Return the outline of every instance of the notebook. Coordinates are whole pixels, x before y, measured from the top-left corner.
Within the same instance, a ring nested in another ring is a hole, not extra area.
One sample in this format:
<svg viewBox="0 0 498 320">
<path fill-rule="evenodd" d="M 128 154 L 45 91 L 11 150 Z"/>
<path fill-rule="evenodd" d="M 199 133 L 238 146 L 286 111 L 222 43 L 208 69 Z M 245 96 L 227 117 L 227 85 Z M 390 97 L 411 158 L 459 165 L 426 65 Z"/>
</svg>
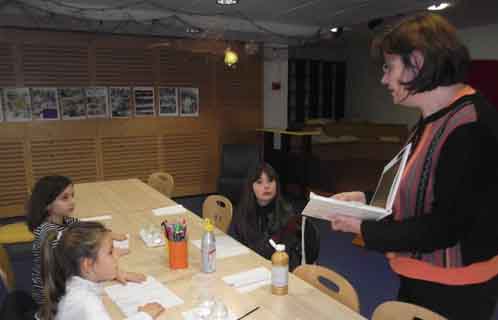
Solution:
<svg viewBox="0 0 498 320">
<path fill-rule="evenodd" d="M 411 143 L 405 146 L 384 168 L 376 188 L 373 198 L 369 204 L 351 201 L 344 201 L 317 195 L 311 192 L 309 201 L 304 209 L 302 214 L 308 216 L 327 220 L 331 220 L 333 214 L 338 214 L 351 216 L 366 220 L 379 220 L 391 214 L 394 201 L 400 182 L 411 148 Z"/>
</svg>

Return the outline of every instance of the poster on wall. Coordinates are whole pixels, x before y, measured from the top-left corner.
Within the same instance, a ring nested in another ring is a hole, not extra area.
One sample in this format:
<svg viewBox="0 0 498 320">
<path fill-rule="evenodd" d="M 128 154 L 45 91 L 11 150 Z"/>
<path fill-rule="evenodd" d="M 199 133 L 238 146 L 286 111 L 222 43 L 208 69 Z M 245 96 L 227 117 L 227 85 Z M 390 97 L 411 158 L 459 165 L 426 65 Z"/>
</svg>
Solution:
<svg viewBox="0 0 498 320">
<path fill-rule="evenodd" d="M 31 108 L 30 97 L 28 88 L 4 88 L 3 93 L 4 100 L 5 120 L 14 122 L 27 121 L 31 120 Z"/>
<path fill-rule="evenodd" d="M 130 109 L 131 87 L 109 87 L 109 97 L 111 109 L 111 118 L 128 118 L 130 115 Z"/>
<path fill-rule="evenodd" d="M 179 100 L 180 116 L 199 116 L 199 88 L 179 88 Z"/>
<path fill-rule="evenodd" d="M 86 119 L 86 101 L 85 90 L 82 88 L 58 88 L 58 94 L 62 117 L 63 120 L 71 120 Z"/>
<path fill-rule="evenodd" d="M 32 115 L 32 120 L 56 120 L 60 119 L 59 113 L 57 93 L 57 88 L 30 88 Z"/>
<path fill-rule="evenodd" d="M 155 116 L 154 99 L 154 87 L 134 87 L 134 99 L 135 115 L 136 117 L 151 116 Z"/>
<path fill-rule="evenodd" d="M 108 114 L 108 92 L 106 87 L 91 87 L 86 89 L 86 109 L 88 118 L 106 118 Z"/>
<path fill-rule="evenodd" d="M 178 103 L 177 88 L 173 87 L 159 87 L 159 116 L 178 116 Z"/>
</svg>

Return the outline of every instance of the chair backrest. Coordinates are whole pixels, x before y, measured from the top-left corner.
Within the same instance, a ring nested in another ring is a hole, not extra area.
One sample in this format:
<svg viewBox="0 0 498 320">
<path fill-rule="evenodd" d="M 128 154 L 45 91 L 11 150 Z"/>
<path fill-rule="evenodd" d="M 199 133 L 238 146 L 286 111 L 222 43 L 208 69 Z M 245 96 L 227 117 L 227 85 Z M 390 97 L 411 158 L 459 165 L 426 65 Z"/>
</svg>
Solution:
<svg viewBox="0 0 498 320">
<path fill-rule="evenodd" d="M 411 320 L 415 319 L 428 320 L 446 320 L 446 318 L 430 310 L 420 306 L 413 304 L 403 302 L 395 301 L 387 301 L 377 306 L 372 315 L 372 320 Z"/>
<path fill-rule="evenodd" d="M 218 228 L 224 232 L 227 233 L 229 227 L 232 219 L 233 213 L 233 206 L 229 199 L 223 196 L 219 195 L 210 195 L 205 199 L 203 203 L 202 214 L 203 218 L 209 218 L 215 225 Z"/>
<path fill-rule="evenodd" d="M 155 172 L 150 175 L 148 179 L 148 183 L 150 186 L 163 194 L 168 197 L 171 197 L 172 194 L 174 189 L 174 178 L 170 174 L 163 172 Z"/>
<path fill-rule="evenodd" d="M 7 279 L 4 279 L 6 282 L 7 287 L 11 289 L 14 288 L 15 283 L 14 279 L 14 275 L 12 269 L 9 256 L 4 246 L 0 244 L 0 268 L 4 274 L 6 278 Z"/>
<path fill-rule="evenodd" d="M 306 264 L 298 267 L 294 270 L 293 274 L 310 284 L 324 293 L 352 309 L 357 312 L 359 312 L 359 299 L 356 291 L 349 281 L 339 274 L 327 268 L 321 266 Z M 329 287 L 320 281 L 321 278 L 332 283 L 332 287 Z M 337 290 L 333 288 L 335 286 Z"/>
</svg>

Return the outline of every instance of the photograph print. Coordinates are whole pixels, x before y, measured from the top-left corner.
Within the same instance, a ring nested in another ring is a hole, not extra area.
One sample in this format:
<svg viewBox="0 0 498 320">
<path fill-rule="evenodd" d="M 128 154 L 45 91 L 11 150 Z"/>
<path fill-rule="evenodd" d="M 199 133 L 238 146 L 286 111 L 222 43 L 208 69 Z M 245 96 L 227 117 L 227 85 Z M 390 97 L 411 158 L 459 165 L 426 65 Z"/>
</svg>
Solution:
<svg viewBox="0 0 498 320">
<path fill-rule="evenodd" d="M 180 116 L 199 116 L 199 88 L 187 88 L 179 88 Z"/>
<path fill-rule="evenodd" d="M 108 113 L 108 92 L 106 87 L 90 87 L 86 88 L 86 92 L 87 104 L 86 103 L 87 117 L 90 118 L 106 118 Z"/>
<path fill-rule="evenodd" d="M 178 103 L 177 88 L 173 87 L 159 87 L 159 116 L 178 116 Z"/>
<path fill-rule="evenodd" d="M 109 97 L 111 109 L 111 118 L 129 118 L 130 116 L 131 87 L 109 87 Z"/>
<path fill-rule="evenodd" d="M 5 120 L 14 122 L 27 121 L 31 120 L 31 104 L 29 92 L 29 88 L 4 88 L 3 92 L 5 117 Z"/>
<path fill-rule="evenodd" d="M 58 95 L 60 106 L 62 118 L 64 120 L 71 120 L 86 119 L 86 97 L 84 88 L 78 88 L 58 88 Z"/>
<path fill-rule="evenodd" d="M 151 116 L 155 116 L 154 99 L 154 87 L 134 87 L 134 99 L 135 115 L 136 117 Z"/>
<path fill-rule="evenodd" d="M 60 119 L 59 113 L 57 92 L 57 88 L 30 88 L 32 115 L 32 120 L 56 120 Z"/>
</svg>

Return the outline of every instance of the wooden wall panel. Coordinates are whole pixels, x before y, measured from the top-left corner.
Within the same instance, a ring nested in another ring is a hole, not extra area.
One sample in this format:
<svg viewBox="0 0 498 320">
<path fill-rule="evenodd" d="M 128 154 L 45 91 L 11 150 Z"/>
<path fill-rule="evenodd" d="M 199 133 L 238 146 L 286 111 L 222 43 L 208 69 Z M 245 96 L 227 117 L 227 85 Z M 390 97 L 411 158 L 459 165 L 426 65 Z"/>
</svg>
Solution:
<svg viewBox="0 0 498 320">
<path fill-rule="evenodd" d="M 133 178 L 139 178 L 144 181 L 147 181 L 148 176 L 159 169 L 158 162 L 158 150 L 157 137 L 153 136 L 133 136 L 131 137 L 110 137 L 102 138 L 103 177 L 106 180 Z"/>
<path fill-rule="evenodd" d="M 228 69 L 223 63 L 223 51 L 225 44 L 219 41 L 175 39 L 171 48 L 152 46 L 162 40 L 155 37 L 111 36 L 98 34 L 4 29 L 0 28 L 0 87 L 153 86 L 197 87 L 200 93 L 199 117 L 152 117 L 121 119 L 100 119 L 44 121 L 35 121 L 20 123 L 0 122 L 0 216 L 7 214 L 22 214 L 27 191 L 39 177 L 50 174 L 68 175 L 76 182 L 131 178 L 146 179 L 151 172 L 162 170 L 170 172 L 176 179 L 175 197 L 215 192 L 219 168 L 221 143 L 254 142 L 246 138 L 256 136 L 254 129 L 262 126 L 262 59 L 258 56 L 247 56 L 238 48 L 240 60 L 237 69 Z"/>
<path fill-rule="evenodd" d="M 53 44 L 45 45 L 47 44 L 25 44 L 22 46 L 23 56 L 22 62 L 23 66 L 24 84 L 25 87 L 47 86 L 57 86 L 61 87 L 78 86 L 87 86 L 89 82 L 88 53 L 88 47 L 81 45 L 61 44 L 57 45 Z"/>
<path fill-rule="evenodd" d="M 27 193 L 28 189 L 24 163 L 25 159 L 24 145 L 23 141 L 0 141 L 0 203 L 3 208 L 3 212 L 0 216 L 14 216 L 23 212 L 23 206 L 27 198 Z"/>
<path fill-rule="evenodd" d="M 0 86 L 10 86 L 15 85 L 14 60 L 13 48 L 12 44 L 8 43 L 0 43 Z"/>
<path fill-rule="evenodd" d="M 31 144 L 32 166 L 32 174 L 34 182 L 45 175 L 53 175 L 55 174 L 69 176 L 75 183 L 97 181 L 97 158 L 95 138 L 81 138 L 79 139 L 41 139 L 32 140 Z"/>
<path fill-rule="evenodd" d="M 98 85 L 119 86 L 151 86 L 154 84 L 153 63 L 153 59 L 152 50 L 143 48 L 108 48 L 96 47 L 95 83 Z"/>
</svg>

